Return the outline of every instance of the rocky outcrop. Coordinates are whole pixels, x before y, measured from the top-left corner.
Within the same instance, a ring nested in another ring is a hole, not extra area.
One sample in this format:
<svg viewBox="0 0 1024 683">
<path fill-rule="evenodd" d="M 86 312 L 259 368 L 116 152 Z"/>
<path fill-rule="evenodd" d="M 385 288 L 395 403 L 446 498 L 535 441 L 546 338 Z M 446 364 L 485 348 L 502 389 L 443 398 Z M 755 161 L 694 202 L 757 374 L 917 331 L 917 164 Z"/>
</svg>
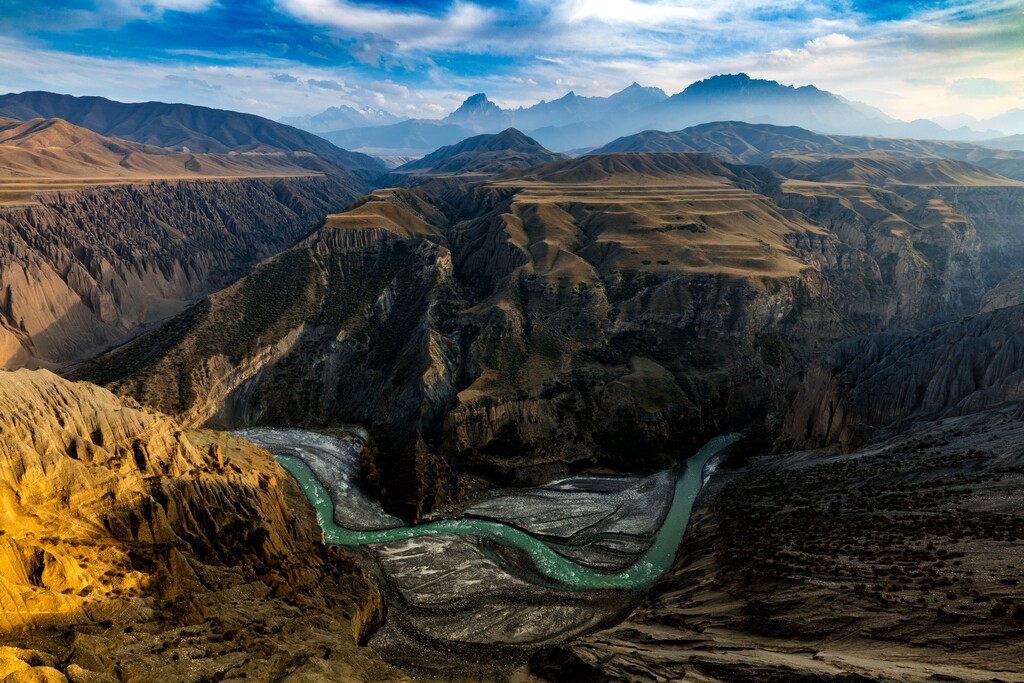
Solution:
<svg viewBox="0 0 1024 683">
<path fill-rule="evenodd" d="M 290 246 L 317 225 L 329 211 L 343 206 L 365 186 L 350 176 L 313 176 L 305 178 L 164 182 L 101 188 L 39 196 L 39 206 L 0 209 L 0 228 L 4 237 L 0 250 L 0 365 L 11 369 L 30 363 L 60 365 L 90 356 L 133 335 L 141 328 L 180 312 L 187 303 L 231 283 L 254 264 Z"/>
<path fill-rule="evenodd" d="M 975 227 L 980 242 L 982 271 L 985 289 L 992 288 L 1024 264 L 1024 234 L 1021 230 L 1021 218 L 1024 214 L 1024 187 L 956 187 L 932 188 L 921 192 L 940 196 L 948 206 L 971 221 Z"/>
<path fill-rule="evenodd" d="M 781 207 L 796 210 L 813 222 L 824 227 L 840 241 L 839 245 L 820 244 L 822 268 L 833 285 L 833 301 L 851 323 L 852 333 L 890 329 L 916 329 L 975 312 L 985 286 L 981 273 L 981 242 L 974 223 L 930 190 L 913 191 L 911 199 L 890 189 L 837 185 L 822 187 L 809 192 L 791 191 L 787 184 L 765 189 Z"/>
<path fill-rule="evenodd" d="M 993 288 L 986 293 L 981 302 L 981 312 L 989 312 L 1004 308 L 1007 308 L 1024 304 L 1024 268 L 1013 272 Z"/>
<path fill-rule="evenodd" d="M 846 450 L 864 442 L 873 429 L 900 427 L 914 421 L 952 415 L 969 414 L 1024 398 L 1024 307 L 1016 306 L 981 314 L 914 334 L 886 334 L 855 338 L 841 342 L 810 368 L 800 391 L 786 419 L 784 433 L 798 447 L 836 446 Z"/>
<path fill-rule="evenodd" d="M 0 640 L 8 644 L 24 643 L 28 649 L 0 648 L 0 671 L 30 680 L 112 681 L 200 680 L 230 669 L 257 680 L 281 680 L 283 676 L 333 675 L 335 680 L 396 680 L 401 678 L 356 644 L 380 617 L 381 602 L 372 583 L 350 556 L 321 546 L 318 526 L 301 492 L 267 452 L 220 432 L 185 432 L 173 419 L 119 399 L 101 387 L 64 381 L 46 371 L 0 372 L 0 553 Z"/>
</svg>

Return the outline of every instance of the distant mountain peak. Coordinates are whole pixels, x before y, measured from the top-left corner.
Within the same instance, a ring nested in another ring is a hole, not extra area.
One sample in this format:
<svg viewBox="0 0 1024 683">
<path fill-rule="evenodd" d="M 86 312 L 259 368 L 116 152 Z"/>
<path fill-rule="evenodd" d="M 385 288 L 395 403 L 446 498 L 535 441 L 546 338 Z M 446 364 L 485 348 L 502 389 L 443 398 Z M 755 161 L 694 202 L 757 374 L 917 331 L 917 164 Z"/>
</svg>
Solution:
<svg viewBox="0 0 1024 683">
<path fill-rule="evenodd" d="M 322 112 L 313 116 L 281 117 L 280 122 L 316 133 L 322 133 L 373 125 L 384 125 L 398 122 L 402 119 L 387 111 L 366 106 L 356 108 L 346 104 L 329 107 Z"/>
<path fill-rule="evenodd" d="M 798 101 L 804 106 L 811 102 L 831 105 L 844 103 L 837 96 L 810 85 L 795 87 L 791 85 L 785 85 L 773 80 L 752 78 L 743 72 L 736 74 L 721 74 L 693 83 L 680 93 L 672 97 L 671 101 L 682 101 L 698 99 L 739 97 L 748 98 L 748 104 L 763 99 L 789 99 L 795 106 Z"/>
<path fill-rule="evenodd" d="M 466 98 L 460 106 L 460 107 L 446 117 L 446 121 L 460 122 L 465 121 L 502 114 L 503 110 L 497 105 L 490 101 L 485 93 L 477 93 Z"/>
<path fill-rule="evenodd" d="M 640 85 L 639 83 L 634 81 L 632 84 L 608 97 L 609 102 L 613 102 L 617 103 L 630 101 L 642 104 L 652 104 L 667 99 L 668 95 L 660 88 Z"/>
<path fill-rule="evenodd" d="M 490 100 L 485 93 L 477 93 L 466 98 L 460 106 L 454 113 L 463 112 L 480 112 L 499 111 L 502 109 Z"/>
</svg>

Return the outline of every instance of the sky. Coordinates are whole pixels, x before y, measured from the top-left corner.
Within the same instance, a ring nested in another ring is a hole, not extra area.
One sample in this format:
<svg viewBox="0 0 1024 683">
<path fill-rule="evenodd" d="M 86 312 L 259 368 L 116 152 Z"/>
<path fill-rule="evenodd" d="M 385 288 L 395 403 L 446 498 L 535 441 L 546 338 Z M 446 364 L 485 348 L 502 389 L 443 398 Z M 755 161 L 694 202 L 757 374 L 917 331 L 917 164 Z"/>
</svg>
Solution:
<svg viewBox="0 0 1024 683">
<path fill-rule="evenodd" d="M 635 81 L 675 93 L 697 80 L 717 74 L 741 72 L 798 86 L 809 84 L 873 106 L 904 120 L 967 114 L 981 119 L 1024 105 L 1024 0 L 775 0 L 514 0 L 439 0 L 362 2 L 357 0 L 0 0 L 0 92 L 43 90 L 132 101 L 175 101 L 250 112 L 273 118 L 316 113 L 336 104 L 381 108 L 401 116 L 440 118 L 472 93 L 483 92 L 503 107 L 525 106 L 573 91 L 580 95 L 609 95 Z"/>
</svg>

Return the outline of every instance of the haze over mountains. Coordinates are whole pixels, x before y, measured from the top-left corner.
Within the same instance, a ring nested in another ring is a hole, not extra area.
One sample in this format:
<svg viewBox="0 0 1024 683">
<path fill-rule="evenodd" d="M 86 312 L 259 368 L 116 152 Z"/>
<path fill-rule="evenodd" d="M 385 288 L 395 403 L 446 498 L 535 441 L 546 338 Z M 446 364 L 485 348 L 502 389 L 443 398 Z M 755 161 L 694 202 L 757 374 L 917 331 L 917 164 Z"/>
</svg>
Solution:
<svg viewBox="0 0 1024 683">
<path fill-rule="evenodd" d="M 388 125 L 351 126 L 349 121 L 332 132 L 319 120 L 291 118 L 285 121 L 320 133 L 340 146 L 380 153 L 423 154 L 441 145 L 450 144 L 476 133 L 494 133 L 511 126 L 525 132 L 552 150 L 563 151 L 599 146 L 614 138 L 647 130 L 676 130 L 701 123 L 724 120 L 799 126 L 820 133 L 906 138 L 973 141 L 999 138 L 1024 132 L 1024 120 L 1018 110 L 986 121 L 968 120 L 949 129 L 930 120 L 899 121 L 876 109 L 810 86 L 794 87 L 741 74 L 716 76 L 695 83 L 670 98 L 663 90 L 634 84 L 608 97 L 583 97 L 570 92 L 561 98 L 515 109 L 502 109 L 481 92 L 466 99 L 459 108 L 439 120 L 416 119 Z M 330 110 L 318 116 L 331 120 Z M 1004 145 L 1017 144 L 1007 140 Z"/>
<path fill-rule="evenodd" d="M 364 107 L 358 109 L 345 105 L 341 105 L 329 108 L 317 115 L 296 117 L 282 117 L 279 122 L 316 133 L 346 130 L 352 128 L 379 125 L 385 125 L 399 122 L 401 118 L 383 110 Z"/>
</svg>

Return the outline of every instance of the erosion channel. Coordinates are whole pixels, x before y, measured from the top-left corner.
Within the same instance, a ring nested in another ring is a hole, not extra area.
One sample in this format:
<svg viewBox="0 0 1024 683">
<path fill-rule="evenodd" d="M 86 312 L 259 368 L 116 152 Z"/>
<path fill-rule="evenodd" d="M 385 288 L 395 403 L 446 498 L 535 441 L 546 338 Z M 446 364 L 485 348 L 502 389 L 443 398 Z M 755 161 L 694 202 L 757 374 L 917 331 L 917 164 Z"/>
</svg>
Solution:
<svg viewBox="0 0 1024 683">
<path fill-rule="evenodd" d="M 294 476 L 315 509 L 326 543 L 362 547 L 361 552 L 373 563 L 389 601 L 385 624 L 375 632 L 369 643 L 391 661 L 409 666 L 445 667 L 444 652 L 468 658 L 521 658 L 540 646 L 564 641 L 618 621 L 632 610 L 650 586 L 673 564 L 699 491 L 719 461 L 717 457 L 738 436 L 718 435 L 682 465 L 646 476 L 563 478 L 537 488 L 501 492 L 462 511 L 459 515 L 408 526 L 388 514 L 358 487 L 358 454 L 363 442 L 358 436 L 336 437 L 295 429 L 248 429 L 236 433 L 266 449 Z"/>
</svg>

